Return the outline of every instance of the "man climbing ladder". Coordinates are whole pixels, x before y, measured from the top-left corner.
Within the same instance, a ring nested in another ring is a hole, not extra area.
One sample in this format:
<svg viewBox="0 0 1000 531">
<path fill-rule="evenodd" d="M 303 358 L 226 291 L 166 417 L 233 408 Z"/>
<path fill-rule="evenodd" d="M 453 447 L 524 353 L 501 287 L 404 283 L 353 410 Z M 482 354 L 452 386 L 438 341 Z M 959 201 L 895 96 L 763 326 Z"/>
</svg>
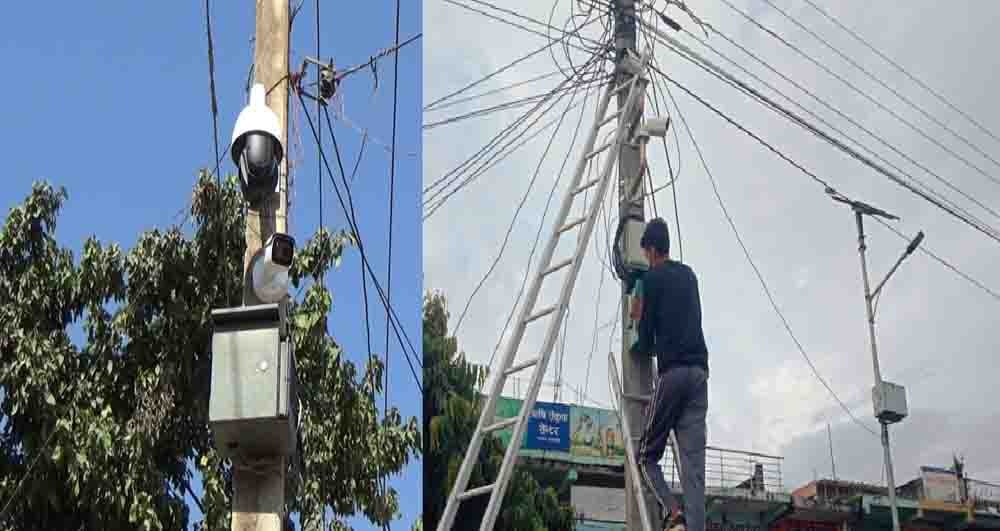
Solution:
<svg viewBox="0 0 1000 531">
<path fill-rule="evenodd" d="M 640 243 L 650 268 L 636 284 L 638 303 L 631 309 L 639 318 L 638 340 L 633 347 L 633 353 L 657 357 L 657 373 L 653 393 L 646 412 L 647 417 L 636 458 L 643 479 L 656 496 L 661 508 L 663 527 L 675 531 L 704 531 L 705 510 L 704 495 L 708 362 L 707 353 L 701 321 L 701 307 L 696 276 L 689 266 L 669 259 L 669 231 L 665 222 L 658 217 L 647 224 Z M 672 429 L 675 433 L 681 461 L 681 480 L 686 508 L 682 510 L 665 480 L 660 464 Z"/>
</svg>

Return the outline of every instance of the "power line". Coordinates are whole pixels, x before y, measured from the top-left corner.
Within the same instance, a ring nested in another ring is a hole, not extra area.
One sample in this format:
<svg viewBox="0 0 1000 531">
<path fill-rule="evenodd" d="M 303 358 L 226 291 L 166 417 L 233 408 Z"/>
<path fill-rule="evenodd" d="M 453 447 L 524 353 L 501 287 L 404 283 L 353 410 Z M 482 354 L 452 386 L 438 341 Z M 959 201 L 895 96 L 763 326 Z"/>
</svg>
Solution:
<svg viewBox="0 0 1000 531">
<path fill-rule="evenodd" d="M 892 116 L 925 139 L 932 143 L 962 162 L 967 166 L 995 183 L 1000 185 L 1000 180 L 990 175 L 967 159 L 928 134 L 870 95 L 804 52 L 800 49 L 735 6 L 728 0 L 719 0 L 741 15 L 754 25 L 817 66 L 825 72 L 835 78 L 861 96 Z"/>
<path fill-rule="evenodd" d="M 410 353 L 416 361 L 417 366 L 422 366 L 411 341 L 407 335 L 401 321 L 389 301 L 388 296 L 381 286 L 371 266 L 363 249 L 363 243 L 361 238 L 360 229 L 353 207 L 353 201 L 351 192 L 346 180 L 346 176 L 336 140 L 335 131 L 327 107 L 323 107 L 327 125 L 332 137 L 336 159 L 340 173 L 341 180 L 345 188 L 350 206 L 350 221 L 353 225 L 353 229 L 358 242 L 359 250 L 361 254 L 363 266 L 367 271 L 384 307 L 388 309 L 391 318 L 390 320 L 401 348 L 416 378 L 416 374 L 413 370 Z M 329 178 L 335 185 L 335 191 L 337 188 L 329 164 L 325 164 Z M 403 342 L 399 336 L 400 330 L 410 348 L 408 353 L 404 347 Z M 326 156 L 321 149 L 321 154 L 326 163 Z M 348 211 L 344 210 L 346 217 Z"/>
<path fill-rule="evenodd" d="M 521 81 L 464 98 L 460 98 L 449 103 L 437 106 L 431 109 L 425 109 L 425 112 L 432 111 L 436 111 L 470 101 L 529 84 L 558 75 L 561 72 L 557 70 L 534 77 L 527 80 Z"/>
<path fill-rule="evenodd" d="M 930 87 L 924 82 L 916 77 L 895 61 L 881 52 L 856 32 L 847 27 L 821 7 L 816 4 L 811 0 L 803 0 L 829 20 L 853 37 L 885 61 L 893 66 L 905 75 L 911 80 L 933 95 L 950 108 L 965 118 L 974 125 L 981 131 L 1000 143 L 1000 139 L 997 135 L 982 125 L 971 116 L 957 107 L 938 92 Z"/>
<path fill-rule="evenodd" d="M 879 143 L 944 184 L 949 188 L 976 205 L 999 218 L 1000 214 L 993 209 L 962 190 L 933 170 L 918 161 L 846 114 L 842 111 L 783 73 L 720 31 L 713 29 L 715 33 L 763 66 L 797 88 L 811 98 L 850 123 Z M 854 145 L 906 176 L 956 209 L 961 211 L 981 225 L 987 225 L 984 221 L 972 215 L 935 191 L 908 172 L 883 157 L 812 111 L 802 105 L 786 94 L 696 36 L 687 32 L 701 44 L 723 59 L 782 97 L 787 101 L 842 136 Z"/>
<path fill-rule="evenodd" d="M 857 151 L 788 110 L 753 88 L 717 67 L 675 40 L 670 47 L 676 51 L 678 47 L 685 52 L 681 55 L 715 76 L 747 93 L 774 111 L 784 116 L 796 124 L 829 143 L 843 152 L 903 187 L 1000 243 L 1000 235 L 990 226 L 982 226 L 980 221 L 972 219 L 966 214 L 961 213 L 946 205 L 942 201 L 927 194 Z M 825 181 L 773 148 L 754 134 L 730 118 L 703 99 L 684 87 L 654 66 L 652 68 L 678 87 L 737 127 L 756 139 L 788 162 L 825 186 L 832 188 Z"/>
<path fill-rule="evenodd" d="M 545 99 L 538 102 L 534 107 L 503 130 L 475 154 L 434 183 L 429 188 L 439 185 L 446 180 L 450 181 L 444 185 L 449 186 L 462 179 L 463 173 L 455 174 L 461 170 L 467 172 L 472 165 L 479 164 L 479 166 L 472 175 L 468 176 L 457 185 L 448 190 L 443 187 L 430 194 L 430 197 L 424 200 L 424 208 L 429 209 L 423 219 L 428 219 L 445 202 L 478 177 L 490 167 L 490 163 L 499 156 L 500 151 L 496 152 L 484 161 L 483 160 L 489 150 L 503 141 L 504 137 L 510 136 L 516 128 L 538 109 L 549 100 Z M 550 110 L 556 106 L 567 94 L 561 94 L 529 123 L 524 128 L 520 133 L 507 141 L 506 145 L 500 148 L 502 151 L 516 142 Z M 561 88 L 557 87 L 549 95 L 555 95 Z M 560 86 L 566 83 L 571 80 L 564 80 Z"/>
<path fill-rule="evenodd" d="M 926 248 L 925 244 L 917 248 L 964 279 L 999 301 L 1000 301 L 1000 294 L 986 286 L 980 281 L 972 277 L 936 254 Z M 910 238 L 891 225 L 880 218 L 874 216 L 874 219 L 901 238 L 905 241 L 910 241 Z"/>
<path fill-rule="evenodd" d="M 403 351 L 418 389 L 422 396 L 423 390 L 416 372 L 413 368 L 409 353 L 404 346 L 408 344 L 416 357 L 416 353 L 403 328 L 401 333 L 406 339 L 406 344 L 400 336 L 402 326 L 396 327 L 396 323 L 399 319 L 394 310 L 389 304 L 369 263 L 365 254 L 361 234 L 355 219 L 344 200 L 336 181 L 322 145 L 317 143 L 318 150 L 329 178 L 334 187 L 340 206 L 357 241 L 362 260 L 362 268 L 368 272 L 384 306 L 389 308 L 390 321 L 397 339 Z M 318 140 L 317 129 L 305 107 L 301 92 L 296 91 L 296 95 L 303 106 L 304 113 L 314 138 Z M 328 112 L 326 112 L 327 123 L 333 136 L 335 135 Z M 346 178 L 342 170 L 341 177 L 349 193 L 349 188 L 346 183 Z M 338 153 L 338 163 L 341 163 Z"/>
<path fill-rule="evenodd" d="M 522 56 L 484 76 L 468 84 L 453 92 L 439 98 L 426 105 L 424 108 L 425 112 L 441 103 L 467 91 L 489 80 L 523 62 L 534 57 L 562 41 L 572 36 L 572 33 L 565 33 L 563 36 L 540 47 Z M 578 32 L 594 21 L 592 21 L 581 26 L 577 31 Z"/>
<path fill-rule="evenodd" d="M 0 511 L 0 522 L 4 521 L 5 518 L 12 503 L 17 496 L 24 484 L 26 479 L 30 476 L 32 470 L 41 456 L 47 452 L 49 444 L 57 431 L 58 430 L 54 429 L 49 435 L 42 447 L 37 453 L 23 476 L 22 476 L 10 498 L 9 498 L 2 511 Z"/>
<path fill-rule="evenodd" d="M 783 324 L 790 337 L 816 377 L 853 421 L 873 435 L 879 436 L 874 430 L 856 418 L 850 410 L 838 396 L 818 371 L 811 359 L 794 333 L 788 321 L 778 306 L 762 274 L 752 258 L 737 228 L 733 219 L 729 213 L 719 192 L 716 181 L 692 132 L 684 116 L 679 116 L 686 130 L 712 186 L 714 194 L 722 211 L 730 226 L 747 260 L 760 283 L 765 294 L 770 302 L 773 309 Z M 677 108 L 676 102 L 668 88 L 667 93 Z"/>
<path fill-rule="evenodd" d="M 501 260 L 518 218 L 532 191 L 553 143 L 561 128 L 568 111 L 561 113 L 559 120 L 541 156 L 529 182 L 528 187 L 517 206 L 511 220 L 498 253 L 485 273 L 469 297 L 452 332 L 453 336 L 457 335 L 459 329 L 475 297 L 493 272 Z M 571 95 L 567 108 L 572 104 L 579 90 L 578 87 Z"/>
<path fill-rule="evenodd" d="M 538 36 L 550 39 L 550 36 L 517 23 L 472 7 L 455 0 L 443 0 L 444 2 L 452 4 L 482 15 L 494 20 L 523 30 Z M 567 41 L 563 40 L 564 45 L 568 46 L 587 53 L 593 53 L 593 51 L 579 45 L 571 44 Z M 518 14 L 518 18 L 527 19 L 537 24 L 551 28 L 548 24 Z M 504 11 L 503 9 L 480 1 L 478 3 L 488 5 L 500 11 Z M 605 46 L 597 41 L 592 41 L 600 46 Z M 575 35 L 568 32 L 563 35 L 568 36 Z M 576 31 L 575 36 L 584 39 Z M 556 28 L 559 32 L 563 31 Z"/>
<path fill-rule="evenodd" d="M 863 67 L 854 60 L 842 52 L 820 36 L 805 26 L 787 12 L 774 4 L 772 0 L 762 0 L 798 27 L 816 39 L 850 64 L 914 109 L 959 140 L 971 149 L 992 162 L 996 166 L 1000 167 L 1000 162 L 985 152 L 979 147 L 916 104 L 908 98 Z"/>
</svg>

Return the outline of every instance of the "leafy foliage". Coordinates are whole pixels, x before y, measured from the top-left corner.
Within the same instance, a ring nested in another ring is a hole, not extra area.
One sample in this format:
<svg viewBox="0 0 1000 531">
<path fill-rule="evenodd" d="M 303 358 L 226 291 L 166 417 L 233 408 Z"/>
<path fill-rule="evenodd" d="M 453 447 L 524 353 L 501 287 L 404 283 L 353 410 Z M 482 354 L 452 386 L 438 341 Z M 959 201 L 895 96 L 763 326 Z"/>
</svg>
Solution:
<svg viewBox="0 0 1000 531">
<path fill-rule="evenodd" d="M 84 244 L 79 262 L 55 240 L 58 212 L 68 197 L 66 191 L 38 182 L 24 203 L 9 212 L 0 236 L 0 416 L 0 527 L 15 529 L 187 529 L 191 518 L 184 496 L 191 492 L 192 468 L 202 475 L 204 494 L 198 502 L 205 514 L 197 529 L 228 529 L 232 482 L 229 464 L 215 453 L 207 421 L 211 368 L 211 309 L 240 305 L 243 288 L 244 217 L 236 179 L 229 177 L 220 188 L 203 170 L 193 192 L 190 214 L 195 226 L 188 239 L 179 227 L 144 232 L 129 253 L 91 237 Z M 327 529 L 348 529 L 341 517 L 360 513 L 379 526 L 398 515 L 398 493 L 378 491 L 379 474 L 397 474 L 421 448 L 416 418 L 404 420 L 394 407 L 381 417 L 372 397 L 379 394 L 383 366 L 377 359 L 358 369 L 327 333 L 325 323 L 333 298 L 321 282 L 309 282 L 337 264 L 354 241 L 349 234 L 320 231 L 298 251 L 290 276 L 306 292 L 290 309 L 300 385 L 301 450 L 286 491 L 288 511 L 299 513 L 304 529 L 322 529 L 326 506 L 338 516 Z M 68 330 L 82 323 L 84 346 L 73 345 Z"/>
<path fill-rule="evenodd" d="M 478 390 L 487 378 L 487 369 L 471 363 L 459 352 L 457 338 L 447 336 L 448 313 L 444 297 L 439 294 L 429 294 L 425 297 L 423 310 L 424 394 L 424 447 L 426 454 L 424 465 L 424 521 L 427 528 L 434 529 L 442 514 L 465 453 L 477 425 L 481 409 Z M 559 531 L 572 529 L 574 515 L 571 507 L 560 503 L 556 490 L 551 487 L 543 488 L 524 467 L 514 469 L 496 525 L 497 529 L 536 531 Z M 470 480 L 470 487 L 492 482 L 497 475 L 503 458 L 503 449 L 499 440 L 490 436 L 482 445 L 477 463 Z M 454 529 L 478 529 L 488 500 L 482 496 L 463 502 L 455 520 Z"/>
</svg>

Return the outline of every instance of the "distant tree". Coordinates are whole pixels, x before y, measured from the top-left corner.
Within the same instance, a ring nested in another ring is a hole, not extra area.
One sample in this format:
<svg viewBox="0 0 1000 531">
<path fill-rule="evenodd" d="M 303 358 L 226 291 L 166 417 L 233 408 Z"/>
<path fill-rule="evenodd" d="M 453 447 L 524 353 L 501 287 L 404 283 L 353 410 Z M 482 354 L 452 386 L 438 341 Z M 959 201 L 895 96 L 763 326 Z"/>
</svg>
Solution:
<svg viewBox="0 0 1000 531">
<path fill-rule="evenodd" d="M 423 305 L 424 399 L 424 520 L 426 529 L 434 529 L 437 525 L 478 421 L 481 409 L 478 390 L 487 377 L 487 369 L 469 362 L 459 350 L 457 338 L 447 336 L 448 313 L 445 298 L 439 294 L 427 294 Z M 526 531 L 560 531 L 572 529 L 574 515 L 571 507 L 560 503 L 555 488 L 543 488 L 524 468 L 518 467 L 512 475 L 495 529 Z M 490 482 L 497 476 L 503 457 L 503 448 L 499 439 L 490 436 L 482 446 L 470 482 L 472 486 Z M 453 528 L 459 530 L 478 529 L 489 497 L 482 496 L 465 501 L 461 506 Z"/>
<path fill-rule="evenodd" d="M 194 231 L 189 239 L 178 226 L 144 232 L 129 253 L 91 237 L 84 243 L 79 260 L 55 241 L 57 218 L 68 193 L 37 182 L 26 200 L 8 213 L 0 234 L 0 505 L 0 528 L 23 530 L 184 530 L 192 523 L 185 496 L 192 493 L 190 463 L 202 474 L 204 493 L 198 501 L 205 516 L 196 529 L 229 530 L 232 493 L 230 465 L 215 452 L 207 423 L 211 368 L 211 309 L 240 305 L 243 291 L 244 216 L 237 181 L 230 176 L 221 187 L 203 171 L 194 188 L 190 210 Z M 404 421 L 394 407 L 380 419 L 371 395 L 379 393 L 383 365 L 375 360 L 359 371 L 327 333 L 325 322 L 332 296 L 322 282 L 310 282 L 340 262 L 342 253 L 354 243 L 351 234 L 320 231 L 298 250 L 290 274 L 294 286 L 306 291 L 290 308 L 300 386 L 301 455 L 287 487 L 287 510 L 299 514 L 304 529 L 321 529 L 325 507 L 338 515 L 328 529 L 346 529 L 342 517 L 360 513 L 379 526 L 398 515 L 398 495 L 392 489 L 381 495 L 378 474 L 397 474 L 421 448 L 416 418 Z M 71 342 L 68 330 L 80 322 L 85 337 L 81 347 Z"/>
</svg>

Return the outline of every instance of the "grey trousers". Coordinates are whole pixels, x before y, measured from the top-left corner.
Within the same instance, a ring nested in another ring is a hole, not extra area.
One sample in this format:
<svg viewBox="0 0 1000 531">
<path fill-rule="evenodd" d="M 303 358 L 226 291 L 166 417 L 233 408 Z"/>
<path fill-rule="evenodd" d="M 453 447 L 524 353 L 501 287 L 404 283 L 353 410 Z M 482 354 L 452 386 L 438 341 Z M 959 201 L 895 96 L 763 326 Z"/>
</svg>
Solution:
<svg viewBox="0 0 1000 531">
<path fill-rule="evenodd" d="M 674 431 L 679 449 L 681 470 L 681 483 L 684 500 L 684 514 L 688 531 L 705 531 L 705 463 L 707 396 L 708 372 L 699 367 L 679 367 L 670 369 L 658 375 L 655 381 L 653 396 L 646 410 L 646 422 L 637 452 L 637 461 L 643 479 L 656 497 L 664 513 L 679 510 L 679 504 L 671 492 L 659 464 L 664 455 L 670 431 Z"/>
</svg>

